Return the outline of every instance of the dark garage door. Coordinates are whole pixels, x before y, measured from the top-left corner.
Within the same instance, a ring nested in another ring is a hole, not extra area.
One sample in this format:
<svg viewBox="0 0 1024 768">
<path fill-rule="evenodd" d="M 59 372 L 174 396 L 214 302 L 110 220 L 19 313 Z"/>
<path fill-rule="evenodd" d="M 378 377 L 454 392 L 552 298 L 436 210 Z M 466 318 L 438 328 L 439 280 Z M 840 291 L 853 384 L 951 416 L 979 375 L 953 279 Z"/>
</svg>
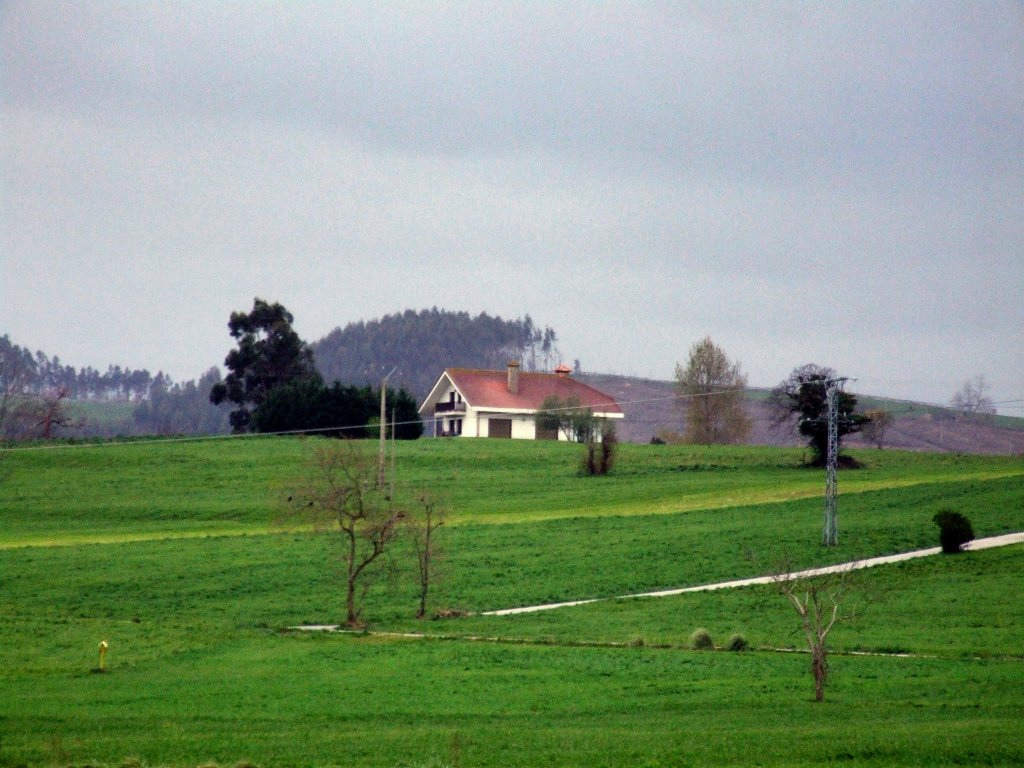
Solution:
<svg viewBox="0 0 1024 768">
<path fill-rule="evenodd" d="M 504 438 L 511 439 L 512 419 L 498 419 L 492 418 L 488 420 L 488 436 L 494 438 Z"/>
</svg>

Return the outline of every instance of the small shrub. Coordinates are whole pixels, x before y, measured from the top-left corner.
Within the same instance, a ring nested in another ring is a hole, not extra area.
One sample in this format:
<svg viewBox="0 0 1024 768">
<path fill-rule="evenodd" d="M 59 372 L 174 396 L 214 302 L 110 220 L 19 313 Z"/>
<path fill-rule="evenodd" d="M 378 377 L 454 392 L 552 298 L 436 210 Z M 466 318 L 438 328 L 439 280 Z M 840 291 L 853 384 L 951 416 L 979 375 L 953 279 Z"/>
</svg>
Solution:
<svg viewBox="0 0 1024 768">
<path fill-rule="evenodd" d="M 674 445 L 678 445 L 684 442 L 683 436 L 681 433 L 666 429 L 660 429 L 656 431 L 654 438 L 652 438 L 652 444 L 654 444 L 657 439 L 657 444 Z"/>
<path fill-rule="evenodd" d="M 947 554 L 959 553 L 963 545 L 975 539 L 971 523 L 964 515 L 949 509 L 939 511 L 932 519 L 937 524 L 940 530 L 940 542 L 943 552 Z"/>
<path fill-rule="evenodd" d="M 468 617 L 474 615 L 472 611 L 462 609 L 450 608 L 445 608 L 437 611 L 432 615 L 432 619 L 436 620 Z"/>
<path fill-rule="evenodd" d="M 599 469 L 601 474 L 607 474 L 612 468 L 614 464 L 617 452 L 618 439 L 614 424 L 610 421 L 603 424 L 601 430 L 601 453 Z"/>
<path fill-rule="evenodd" d="M 582 463 L 582 473 L 591 476 L 598 476 L 607 474 L 613 467 L 617 451 L 618 440 L 614 425 L 606 420 L 600 427 L 600 443 L 592 439 L 587 442 Z"/>
<path fill-rule="evenodd" d="M 726 646 L 727 650 L 737 652 L 745 651 L 749 649 L 749 643 L 743 635 L 739 634 L 733 634 L 729 639 Z"/>
<path fill-rule="evenodd" d="M 692 633 L 690 640 L 691 647 L 696 650 L 714 650 L 715 646 L 712 638 L 709 632 L 703 628 L 698 628 Z"/>
</svg>

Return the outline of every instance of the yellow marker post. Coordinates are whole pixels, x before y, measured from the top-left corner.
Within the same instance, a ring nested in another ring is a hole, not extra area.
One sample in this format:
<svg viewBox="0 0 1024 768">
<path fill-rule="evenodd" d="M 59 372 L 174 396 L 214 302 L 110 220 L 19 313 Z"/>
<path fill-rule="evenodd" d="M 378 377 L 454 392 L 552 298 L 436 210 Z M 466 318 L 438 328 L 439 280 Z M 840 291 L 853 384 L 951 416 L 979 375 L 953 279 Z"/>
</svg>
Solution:
<svg viewBox="0 0 1024 768">
<path fill-rule="evenodd" d="M 106 656 L 108 648 L 108 643 L 105 639 L 99 643 L 99 671 L 105 671 Z"/>
</svg>

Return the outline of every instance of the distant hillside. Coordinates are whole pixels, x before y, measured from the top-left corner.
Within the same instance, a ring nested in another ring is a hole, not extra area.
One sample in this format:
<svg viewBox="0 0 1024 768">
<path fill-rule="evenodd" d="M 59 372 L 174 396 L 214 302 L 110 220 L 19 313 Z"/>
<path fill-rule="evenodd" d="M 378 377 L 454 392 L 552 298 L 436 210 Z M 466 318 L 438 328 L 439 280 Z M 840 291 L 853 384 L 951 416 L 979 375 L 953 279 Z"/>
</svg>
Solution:
<svg viewBox="0 0 1024 768">
<path fill-rule="evenodd" d="M 401 385 L 419 400 L 424 398 L 445 367 L 503 368 L 511 358 L 521 360 L 527 368 L 548 367 L 558 363 L 557 336 L 551 328 L 535 326 L 529 315 L 522 319 L 508 320 L 482 313 L 474 318 L 465 312 L 454 312 L 435 309 L 417 311 L 409 310 L 366 322 L 351 323 L 344 328 L 338 328 L 312 345 L 317 366 L 325 380 L 360 385 L 376 385 L 393 368 L 398 368 L 389 383 Z"/>
<path fill-rule="evenodd" d="M 15 343 L 6 335 L 0 336 L 0 439 L 25 440 L 48 436 L 62 438 L 104 437 L 159 434 L 209 434 L 227 431 L 226 407 L 216 407 L 209 402 L 209 389 L 221 379 L 219 369 L 211 368 L 197 381 L 176 383 L 160 371 L 154 376 L 146 369 L 136 370 L 111 364 L 104 373 L 90 366 L 78 369 L 61 363 L 57 356 L 50 357 L 42 351 L 31 352 Z M 45 431 L 40 416 L 49 413 Z"/>
<path fill-rule="evenodd" d="M 895 420 L 885 437 L 885 447 L 918 450 L 987 454 L 1024 454 L 1024 419 L 1012 417 L 965 416 L 948 409 L 874 397 L 864 397 L 861 404 L 866 408 L 882 408 L 893 413 Z M 683 412 L 675 397 L 674 382 L 588 373 L 577 376 L 583 381 L 616 398 L 627 415 L 619 429 L 620 438 L 629 442 L 648 442 L 660 430 L 681 432 L 683 428 Z M 747 443 L 759 445 L 801 445 L 804 441 L 793 431 L 773 430 L 767 406 L 764 402 L 765 390 L 750 390 L 746 407 L 753 419 L 753 428 Z M 846 439 L 846 444 L 861 447 L 867 445 L 858 434 Z"/>
<path fill-rule="evenodd" d="M 389 383 L 403 387 L 421 401 L 445 367 L 503 368 L 510 359 L 519 359 L 527 369 L 549 370 L 563 360 L 554 329 L 535 325 L 529 315 L 512 321 L 483 313 L 476 315 L 435 309 L 390 314 L 378 320 L 348 324 L 312 344 L 318 368 L 327 381 L 376 386 L 384 374 L 397 367 Z M 173 383 L 168 376 L 109 365 L 105 374 L 93 368 L 74 369 L 41 352 L 31 353 L 3 335 L 0 344 L 0 438 L 13 429 L 12 397 L 37 396 L 49 390 L 65 390 L 74 427 L 58 434 L 72 437 L 154 434 L 209 434 L 227 431 L 225 409 L 210 405 L 208 395 L 211 384 L 220 380 L 220 369 L 212 368 L 196 382 Z M 966 453 L 1024 454 L 1024 418 L 1001 416 L 965 416 L 947 408 L 865 396 L 860 401 L 861 409 L 885 408 L 896 418 L 886 437 L 885 447 Z M 627 417 L 618 427 L 621 440 L 645 444 L 661 430 L 683 431 L 683 413 L 677 401 L 673 382 L 586 372 L 575 376 L 619 400 Z M 803 442 L 796 433 L 773 430 L 765 402 L 766 390 L 750 390 L 747 405 L 754 424 L 748 443 L 759 445 L 799 445 Z M 852 446 L 866 445 L 857 434 L 846 441 Z"/>
</svg>

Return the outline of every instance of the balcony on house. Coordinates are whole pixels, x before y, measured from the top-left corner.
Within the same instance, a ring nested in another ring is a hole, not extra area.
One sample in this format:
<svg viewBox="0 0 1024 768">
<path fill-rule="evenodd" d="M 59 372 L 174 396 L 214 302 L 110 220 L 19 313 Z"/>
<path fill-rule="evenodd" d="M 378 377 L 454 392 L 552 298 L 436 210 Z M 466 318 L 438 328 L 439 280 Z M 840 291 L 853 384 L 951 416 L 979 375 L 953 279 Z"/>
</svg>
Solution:
<svg viewBox="0 0 1024 768">
<path fill-rule="evenodd" d="M 466 404 L 464 401 L 456 402 L 440 402 L 435 405 L 435 414 L 448 413 L 466 413 Z"/>
</svg>

